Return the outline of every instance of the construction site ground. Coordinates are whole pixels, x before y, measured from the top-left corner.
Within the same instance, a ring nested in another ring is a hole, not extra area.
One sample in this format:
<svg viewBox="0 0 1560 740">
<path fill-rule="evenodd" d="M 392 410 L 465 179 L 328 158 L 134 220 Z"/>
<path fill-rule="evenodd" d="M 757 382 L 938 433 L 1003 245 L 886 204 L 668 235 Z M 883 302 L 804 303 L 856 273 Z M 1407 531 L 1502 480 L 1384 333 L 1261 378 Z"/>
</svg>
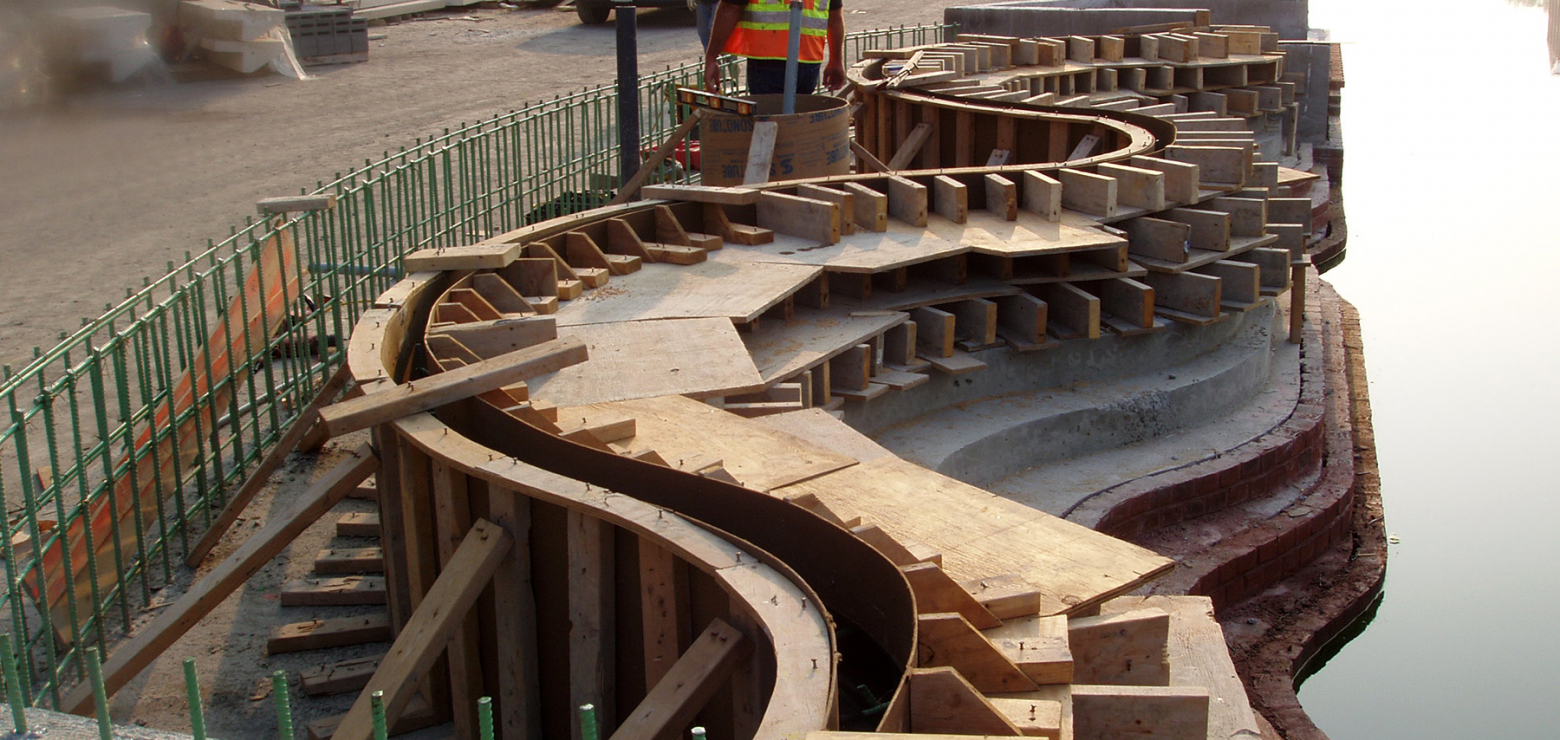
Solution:
<svg viewBox="0 0 1560 740">
<path fill-rule="evenodd" d="M 614 81 L 616 73 L 614 25 L 585 26 L 570 9 L 485 9 L 469 6 L 371 27 L 369 62 L 307 68 L 313 79 L 301 82 L 273 75 L 72 91 L 40 109 L 0 111 L 0 171 L 4 172 L 0 218 L 0 364 L 22 367 L 35 347 L 46 348 L 140 284 L 142 276 L 158 276 L 244 220 L 261 198 L 290 194 L 423 137 L 561 93 Z M 647 72 L 696 61 L 702 56 L 691 11 L 660 8 L 639 13 L 640 69 Z M 844 5 L 847 29 L 861 30 L 941 22 L 944 7 L 965 4 L 957 0 L 852 0 Z"/>
</svg>

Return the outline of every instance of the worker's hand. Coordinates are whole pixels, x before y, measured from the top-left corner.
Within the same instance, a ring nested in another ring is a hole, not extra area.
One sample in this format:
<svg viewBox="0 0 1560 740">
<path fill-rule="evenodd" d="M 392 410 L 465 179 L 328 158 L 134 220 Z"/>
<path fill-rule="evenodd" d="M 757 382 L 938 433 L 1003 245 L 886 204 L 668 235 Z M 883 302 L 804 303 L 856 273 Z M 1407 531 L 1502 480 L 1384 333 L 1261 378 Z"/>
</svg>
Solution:
<svg viewBox="0 0 1560 740">
<path fill-rule="evenodd" d="M 704 88 L 706 92 L 717 94 L 721 93 L 722 72 L 718 61 L 714 59 L 707 59 L 705 63 L 704 78 Z"/>
<path fill-rule="evenodd" d="M 845 86 L 847 81 L 843 64 L 841 63 L 829 62 L 823 70 L 823 83 L 825 87 L 831 91 L 837 91 Z"/>
</svg>

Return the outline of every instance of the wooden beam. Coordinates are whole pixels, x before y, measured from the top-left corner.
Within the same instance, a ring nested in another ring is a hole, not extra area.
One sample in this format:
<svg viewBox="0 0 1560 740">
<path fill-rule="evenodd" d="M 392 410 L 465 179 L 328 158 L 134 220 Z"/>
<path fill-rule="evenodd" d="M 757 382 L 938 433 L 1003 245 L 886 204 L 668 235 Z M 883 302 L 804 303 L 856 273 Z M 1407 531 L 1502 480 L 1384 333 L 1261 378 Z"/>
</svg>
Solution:
<svg viewBox="0 0 1560 740">
<path fill-rule="evenodd" d="M 1198 165 L 1202 179 L 1212 182 L 1228 185 L 1239 186 L 1244 184 L 1247 168 L 1247 152 L 1240 148 L 1205 146 L 1185 146 L 1173 145 L 1165 149 L 1165 158 Z"/>
<path fill-rule="evenodd" d="M 841 235 L 847 235 L 855 232 L 859 216 L 854 193 L 827 187 L 805 184 L 797 186 L 797 196 L 834 203 L 840 207 L 841 219 Z"/>
<path fill-rule="evenodd" d="M 1097 284 L 1102 312 L 1110 314 L 1115 322 L 1124 322 L 1129 328 L 1152 328 L 1154 324 L 1155 301 L 1153 289 L 1144 284 L 1129 278 L 1117 278 L 1102 281 Z M 1120 323 L 1113 323 L 1113 327 L 1121 329 Z"/>
<path fill-rule="evenodd" d="M 1156 304 L 1161 310 L 1168 309 L 1173 318 L 1178 312 L 1188 317 L 1217 318 L 1222 311 L 1221 281 L 1215 277 L 1190 273 L 1166 273 L 1150 272 L 1140 279 L 1154 289 Z"/>
<path fill-rule="evenodd" d="M 604 734 L 612 732 L 612 718 L 616 716 L 615 701 L 616 674 L 615 623 L 615 568 L 614 527 L 601 519 L 572 509 L 567 512 L 567 547 L 569 580 L 568 607 L 570 626 L 568 642 L 570 706 L 575 707 L 588 703 L 596 706 L 599 726 Z M 571 712 L 571 723 L 578 735 L 578 714 Z"/>
<path fill-rule="evenodd" d="M 927 226 L 928 208 L 928 191 L 925 186 L 906 178 L 891 175 L 887 178 L 888 192 L 888 210 L 889 214 L 914 226 L 923 227 Z"/>
<path fill-rule="evenodd" d="M 103 667 L 104 684 L 110 696 L 124 686 L 219 604 L 374 471 L 379 462 L 371 447 L 365 443 L 302 494 L 291 509 L 274 517 L 149 624 L 139 628 L 130 640 L 115 650 Z M 62 708 L 75 714 L 85 714 L 93 707 L 92 683 L 83 681 L 64 697 Z"/>
<path fill-rule="evenodd" d="M 911 318 L 917 325 L 917 347 L 919 351 L 937 357 L 952 357 L 954 348 L 955 336 L 955 316 L 951 313 L 928 307 L 914 309 L 910 312 Z"/>
<path fill-rule="evenodd" d="M 912 163 L 934 131 L 934 127 L 928 123 L 919 123 L 914 128 L 907 139 L 897 150 L 887 165 L 889 171 L 897 171 L 905 169 Z"/>
<path fill-rule="evenodd" d="M 1257 265 L 1249 262 L 1232 260 L 1221 260 L 1194 268 L 1196 273 L 1218 277 L 1221 281 L 1221 303 L 1238 310 L 1251 306 L 1261 299 L 1262 269 Z"/>
<path fill-rule="evenodd" d="M 1231 235 L 1239 237 L 1255 237 L 1264 236 L 1267 219 L 1267 201 L 1262 199 L 1248 198 L 1218 197 L 1205 204 L 1208 208 L 1229 213 L 1230 221 Z"/>
<path fill-rule="evenodd" d="M 1193 208 L 1172 208 L 1156 216 L 1169 220 L 1186 224 L 1191 227 L 1190 236 L 1190 244 L 1191 248 L 1218 251 L 1228 251 L 1231 240 L 1231 219 L 1229 213 Z"/>
<path fill-rule="evenodd" d="M 925 733 L 945 733 L 971 735 L 1019 736 L 1022 732 L 1000 712 L 993 707 L 958 671 L 950 667 L 912 669 L 909 676 L 910 692 L 910 729 L 919 735 Z"/>
<path fill-rule="evenodd" d="M 1021 351 L 1040 348 L 1046 344 L 1047 303 L 1029 294 L 1019 294 L 1012 296 L 1002 296 L 991 299 L 998 305 L 998 335 Z"/>
<path fill-rule="evenodd" d="M 1017 185 L 1012 180 L 997 174 L 988 174 L 983 177 L 985 193 L 985 210 L 994 214 L 1008 221 L 1013 221 L 1017 219 L 1018 210 Z"/>
<path fill-rule="evenodd" d="M 201 538 L 191 549 L 186 558 L 187 566 L 196 567 L 227 534 L 232 525 L 258 492 L 268 484 L 270 478 L 310 431 L 318 421 L 317 411 L 335 399 L 351 380 L 351 371 L 344 362 L 290 425 L 272 449 L 229 500 Z"/>
<path fill-rule="evenodd" d="M 990 703 L 1020 729 L 1025 737 L 1042 738 L 1049 740 L 1061 740 L 1062 734 L 1063 718 L 1062 702 L 1057 700 L 1018 698 L 989 698 Z"/>
<path fill-rule="evenodd" d="M 479 740 L 475 701 L 488 693 L 483 690 L 482 665 L 477 614 L 472 611 L 456 624 L 450 636 L 447 654 L 452 719 L 457 740 Z M 436 456 L 432 464 L 433 490 L 438 556 L 441 572 L 448 572 L 454 555 L 471 526 L 473 519 L 467 478 L 464 473 L 450 467 Z"/>
<path fill-rule="evenodd" d="M 968 219 L 968 188 L 962 183 L 950 177 L 939 175 L 933 178 L 934 199 L 936 212 L 943 217 L 958 224 L 966 223 Z"/>
<path fill-rule="evenodd" d="M 453 555 L 448 566 L 434 583 L 397 638 L 371 679 L 338 727 L 334 737 L 340 740 L 370 740 L 372 733 L 370 697 L 375 691 L 383 691 L 385 718 L 392 723 L 398 718 L 417 689 L 419 678 L 428 672 L 444 649 L 457 626 L 464 620 L 513 542 L 503 528 L 480 518 L 473 525 Z"/>
<path fill-rule="evenodd" d="M 559 339 L 495 357 L 476 364 L 332 405 L 320 410 L 321 420 L 334 436 L 386 423 L 409 415 L 426 411 L 466 398 L 586 361 L 588 357 L 585 342 L 575 339 Z"/>
<path fill-rule="evenodd" d="M 539 738 L 542 725 L 541 718 L 535 595 L 533 589 L 530 547 L 531 537 L 531 498 L 522 494 L 490 485 L 488 491 L 488 512 L 492 521 L 506 531 L 514 543 L 495 571 L 492 588 L 496 642 L 491 653 L 496 663 L 498 680 L 495 717 L 504 738 Z"/>
<path fill-rule="evenodd" d="M 1059 221 L 1062 207 L 1062 184 L 1057 180 L 1035 171 L 1025 171 L 1023 178 L 1024 183 L 1023 202 L 1024 210 L 1034 213 L 1049 221 Z"/>
<path fill-rule="evenodd" d="M 1069 684 L 1074 681 L 1074 660 L 1068 644 L 1068 618 L 1063 615 L 1044 616 L 1029 615 L 1009 620 L 1002 627 L 985 633 L 989 640 L 1038 686 Z"/>
<path fill-rule="evenodd" d="M 838 243 L 841 236 L 841 208 L 833 203 L 766 191 L 762 193 L 757 204 L 757 224 L 762 228 L 828 244 Z"/>
<path fill-rule="evenodd" d="M 644 642 L 645 685 L 647 690 L 653 689 L 672 668 L 681 652 L 679 624 L 686 618 L 677 595 L 675 572 L 677 559 L 672 552 L 650 540 L 639 537 L 639 576 Z"/>
<path fill-rule="evenodd" d="M 266 648 L 267 655 L 276 655 L 291 652 L 352 646 L 389 640 L 394 636 L 388 613 L 381 612 L 362 616 L 318 619 L 281 625 L 271 631 Z"/>
<path fill-rule="evenodd" d="M 1192 228 L 1188 224 L 1151 217 L 1141 217 L 1123 222 L 1119 225 L 1127 232 L 1129 240 L 1129 252 L 1134 255 L 1174 263 L 1185 263 L 1192 247 L 1191 238 Z"/>
<path fill-rule="evenodd" d="M 1122 205 L 1156 211 L 1166 208 L 1165 179 L 1164 174 L 1156 170 L 1106 163 L 1098 165 L 1098 174 L 1112 178 L 1117 181 L 1118 204 Z"/>
<path fill-rule="evenodd" d="M 726 682 L 738 666 L 751 652 L 753 646 L 742 634 L 719 618 L 713 620 L 665 676 L 627 717 L 620 728 L 610 736 L 610 740 L 653 740 L 667 731 L 687 724 Z"/>
<path fill-rule="evenodd" d="M 959 583 L 1000 620 L 1009 620 L 1038 614 L 1041 608 L 1041 594 L 1036 588 L 1015 574 L 1004 574 L 966 581 Z"/>
<path fill-rule="evenodd" d="M 940 613 L 923 613 L 918 618 L 918 663 L 924 667 L 948 666 L 955 668 L 975 689 L 984 693 L 1003 693 L 1036 690 L 1036 685 L 1000 651 L 985 638 L 958 613 L 944 612 Z"/>
<path fill-rule="evenodd" d="M 844 189 L 854 197 L 854 221 L 860 228 L 873 232 L 886 232 L 889 201 L 888 196 L 858 183 L 843 183 Z"/>
<path fill-rule="evenodd" d="M 1169 740 L 1205 740 L 1208 736 L 1209 691 L 1204 687 L 1184 686 L 1104 686 L 1076 684 L 1071 688 L 1073 740 L 1115 740 L 1127 736 L 1147 736 Z"/>
<path fill-rule="evenodd" d="M 1095 339 L 1099 337 L 1100 327 L 1100 303 L 1098 298 L 1066 282 L 1030 286 L 1030 290 L 1048 304 L 1048 320 L 1051 333 L 1061 338 L 1082 338 Z"/>
<path fill-rule="evenodd" d="M 900 567 L 915 594 L 917 612 L 923 614 L 945 612 L 957 613 L 976 629 L 984 630 L 1000 626 L 1001 622 L 950 577 L 936 562 L 918 562 Z"/>
<path fill-rule="evenodd" d="M 1057 178 L 1062 184 L 1061 198 L 1063 207 L 1092 215 L 1109 218 L 1116 214 L 1118 201 L 1117 181 L 1113 178 L 1072 169 L 1057 170 Z"/>
<path fill-rule="evenodd" d="M 500 243 L 423 249 L 406 256 L 402 262 L 407 273 L 434 271 L 495 269 L 506 266 L 519 256 L 521 245 L 517 243 Z"/>
</svg>

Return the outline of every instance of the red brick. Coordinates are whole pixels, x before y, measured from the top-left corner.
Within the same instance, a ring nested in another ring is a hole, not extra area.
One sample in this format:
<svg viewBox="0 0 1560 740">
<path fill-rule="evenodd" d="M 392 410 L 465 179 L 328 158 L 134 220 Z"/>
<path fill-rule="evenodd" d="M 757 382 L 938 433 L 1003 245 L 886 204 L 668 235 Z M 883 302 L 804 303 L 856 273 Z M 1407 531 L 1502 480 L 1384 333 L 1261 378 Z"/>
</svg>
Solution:
<svg viewBox="0 0 1560 740">
<path fill-rule="evenodd" d="M 1241 480 L 1243 476 L 1242 466 L 1238 464 L 1231 464 L 1221 471 L 1218 477 L 1219 487 L 1226 488 L 1233 486 Z"/>
<path fill-rule="evenodd" d="M 1279 545 L 1275 539 L 1262 543 L 1258 549 L 1258 561 L 1264 565 L 1269 563 L 1277 557 L 1280 551 Z"/>
</svg>

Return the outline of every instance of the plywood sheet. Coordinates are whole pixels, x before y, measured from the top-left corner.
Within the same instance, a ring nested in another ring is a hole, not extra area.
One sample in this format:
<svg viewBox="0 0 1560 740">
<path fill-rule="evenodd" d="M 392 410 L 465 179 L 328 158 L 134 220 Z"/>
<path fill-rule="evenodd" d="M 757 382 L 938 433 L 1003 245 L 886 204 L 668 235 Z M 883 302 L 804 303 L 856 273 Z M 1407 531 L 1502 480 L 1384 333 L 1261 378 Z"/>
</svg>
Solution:
<svg viewBox="0 0 1560 740">
<path fill-rule="evenodd" d="M 1012 257 L 1073 251 L 1127 243 L 1125 239 L 1098 230 L 1096 221 L 1082 214 L 1063 210 L 1061 221 L 1053 222 L 1027 212 L 1020 212 L 1018 220 L 1009 221 L 989 212 L 971 210 L 966 224 L 956 224 L 945 219 L 932 219 L 926 229 L 942 239 L 971 247 L 977 252 Z M 906 224 L 891 222 L 889 234 L 916 228 Z"/>
<path fill-rule="evenodd" d="M 1199 596 L 1125 596 L 1102 605 L 1101 614 L 1113 614 L 1148 608 L 1158 608 L 1170 613 L 1170 632 L 1167 646 L 1170 669 L 1170 685 L 1206 687 L 1211 695 L 1208 722 L 1208 738 L 1229 738 L 1242 736 L 1243 731 L 1253 737 L 1261 734 L 1243 684 L 1236 671 L 1224 640 L 1221 626 L 1215 618 L 1211 599 Z"/>
<path fill-rule="evenodd" d="M 699 398 L 749 392 L 761 389 L 764 383 L 729 318 L 704 318 L 593 324 L 561 327 L 558 335 L 586 342 L 589 360 L 528 382 L 532 398 L 560 407 L 668 395 L 688 395 Z"/>
<path fill-rule="evenodd" d="M 1041 614 L 1077 612 L 1134 588 L 1172 567 L 1171 561 L 1142 548 L 1030 508 L 896 458 L 882 458 L 776 491 L 782 495 L 812 493 L 841 518 L 860 516 L 865 524 L 876 524 L 895 539 L 919 541 L 943 554 L 942 566 L 957 582 L 1012 573 L 1041 593 Z"/>
<path fill-rule="evenodd" d="M 851 427 L 830 413 L 821 409 L 815 408 L 758 417 L 754 420 L 779 431 L 790 434 L 838 453 L 866 462 L 886 457 L 893 457 L 893 453 Z"/>
<path fill-rule="evenodd" d="M 728 472 L 744 485 L 755 490 L 767 491 L 855 465 L 856 460 L 759 423 L 682 396 L 659 397 L 576 407 L 586 419 L 593 412 L 632 417 L 636 420 L 635 448 L 653 449 L 674 468 L 680 459 L 689 460 L 700 457 L 721 459 Z M 573 409 L 560 409 L 560 418 L 566 418 Z"/>
<path fill-rule="evenodd" d="M 857 316 L 848 308 L 812 309 L 798 308 L 789 320 L 764 320 L 759 331 L 742 335 L 742 340 L 764 380 L 769 382 L 783 379 L 821 363 L 908 319 L 908 314 L 893 312 L 871 312 L 864 316 Z"/>
<path fill-rule="evenodd" d="M 868 273 L 883 271 L 970 251 L 968 247 L 916 227 L 901 224 L 904 229 L 881 232 L 860 231 L 842 237 L 837 244 L 821 245 L 813 241 L 777 234 L 774 243 L 754 246 L 731 246 L 710 255 L 712 260 L 731 262 L 765 262 L 785 264 L 827 266 L 831 271 Z"/>
<path fill-rule="evenodd" d="M 646 264 L 640 271 L 624 276 L 613 276 L 609 283 L 562 305 L 555 317 L 559 326 L 609 323 L 653 319 L 723 317 L 740 322 L 750 321 L 816 277 L 823 270 L 815 266 L 709 260 L 695 265 Z"/>
</svg>

